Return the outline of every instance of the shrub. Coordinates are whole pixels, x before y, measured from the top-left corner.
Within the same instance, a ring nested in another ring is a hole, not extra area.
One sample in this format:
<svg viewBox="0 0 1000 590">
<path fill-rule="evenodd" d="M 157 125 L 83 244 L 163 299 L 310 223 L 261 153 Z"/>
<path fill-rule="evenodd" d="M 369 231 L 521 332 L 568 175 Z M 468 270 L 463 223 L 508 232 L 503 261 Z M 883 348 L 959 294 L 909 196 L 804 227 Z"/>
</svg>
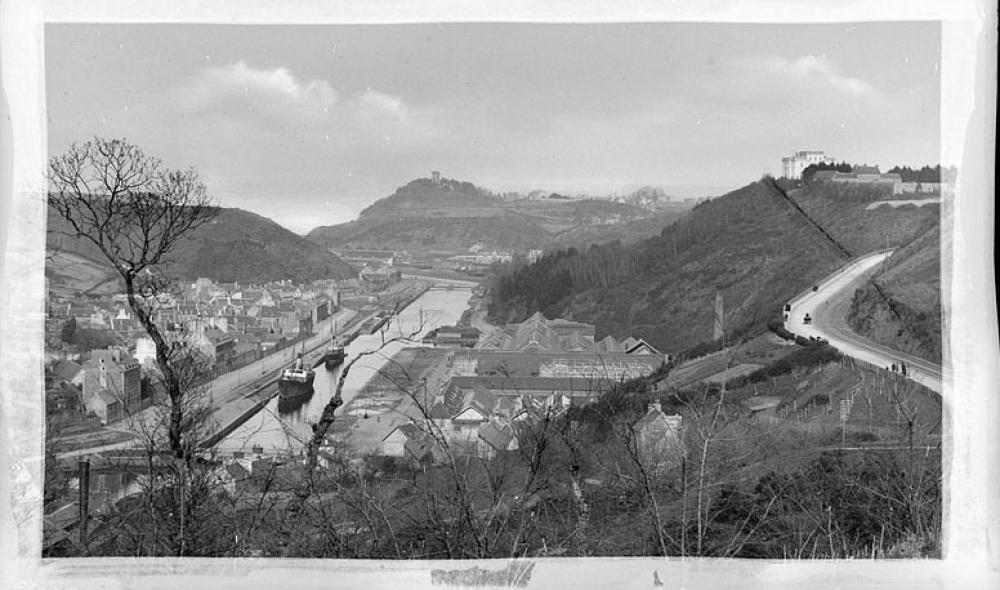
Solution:
<svg viewBox="0 0 1000 590">
<path fill-rule="evenodd" d="M 879 437 L 873 433 L 867 432 L 859 432 L 852 435 L 852 439 L 857 442 L 874 442 L 879 440 Z"/>
<path fill-rule="evenodd" d="M 823 341 L 817 340 L 808 343 L 802 348 L 796 350 L 787 356 L 769 364 L 747 375 L 727 381 L 730 388 L 738 388 L 754 383 L 762 382 L 768 379 L 791 373 L 794 369 L 815 367 L 839 360 L 842 356 L 840 352 Z"/>
</svg>

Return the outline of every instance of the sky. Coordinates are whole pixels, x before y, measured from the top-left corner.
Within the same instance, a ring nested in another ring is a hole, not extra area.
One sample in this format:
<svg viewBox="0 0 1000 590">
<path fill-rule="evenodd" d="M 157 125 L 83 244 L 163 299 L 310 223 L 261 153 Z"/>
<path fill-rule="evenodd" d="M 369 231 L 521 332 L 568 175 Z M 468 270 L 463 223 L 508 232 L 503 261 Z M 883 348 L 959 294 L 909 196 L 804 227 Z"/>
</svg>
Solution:
<svg viewBox="0 0 1000 590">
<path fill-rule="evenodd" d="M 196 168 L 217 203 L 262 214 L 297 232 L 349 221 L 368 204 L 433 171 L 496 191 L 537 189 L 603 195 L 655 184 L 678 196 L 713 194 L 754 181 L 765 173 L 780 174 L 780 158 L 798 150 L 823 150 L 839 160 L 883 166 L 936 164 L 939 160 L 940 82 L 940 26 L 936 22 L 843 24 L 467 24 L 276 26 L 58 24 L 46 26 L 46 82 L 49 152 L 53 155 L 94 136 L 124 137 L 172 168 Z"/>
</svg>

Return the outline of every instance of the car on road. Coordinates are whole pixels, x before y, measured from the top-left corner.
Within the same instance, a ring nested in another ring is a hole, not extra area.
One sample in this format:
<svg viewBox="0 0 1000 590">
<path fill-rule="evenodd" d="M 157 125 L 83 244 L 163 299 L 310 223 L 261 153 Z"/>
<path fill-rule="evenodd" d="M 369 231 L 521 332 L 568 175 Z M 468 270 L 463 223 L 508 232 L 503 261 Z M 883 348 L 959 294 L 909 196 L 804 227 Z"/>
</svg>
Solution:
<svg viewBox="0 0 1000 590">
<path fill-rule="evenodd" d="M 812 320 L 810 313 L 806 313 L 803 319 L 803 323 L 808 325 L 811 324 Z"/>
</svg>

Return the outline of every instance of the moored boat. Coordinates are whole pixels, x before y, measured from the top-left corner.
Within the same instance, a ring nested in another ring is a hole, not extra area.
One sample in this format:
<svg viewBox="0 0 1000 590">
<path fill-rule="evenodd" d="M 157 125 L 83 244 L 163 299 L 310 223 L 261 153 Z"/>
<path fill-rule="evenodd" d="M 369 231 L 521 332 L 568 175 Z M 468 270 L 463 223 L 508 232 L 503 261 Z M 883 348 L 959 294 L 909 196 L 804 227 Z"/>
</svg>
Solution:
<svg viewBox="0 0 1000 590">
<path fill-rule="evenodd" d="M 343 363 L 346 357 L 345 347 L 335 339 L 331 339 L 331 342 L 324 354 L 317 361 L 314 366 L 324 365 L 326 370 L 331 371 Z"/>
<path fill-rule="evenodd" d="M 345 346 L 336 335 L 336 322 L 333 331 L 334 335 L 331 338 L 330 343 L 323 355 L 316 363 L 314 367 L 323 364 L 326 370 L 331 371 L 343 363 L 346 357 Z"/>
<path fill-rule="evenodd" d="M 329 371 L 334 369 L 343 363 L 346 357 L 346 353 L 344 347 L 335 344 L 330 346 L 323 357 L 323 361 L 325 368 Z"/>
<path fill-rule="evenodd" d="M 279 398 L 286 399 L 307 395 L 311 395 L 313 391 L 312 385 L 316 374 L 310 369 L 306 369 L 303 364 L 301 353 L 296 360 L 292 367 L 284 369 L 278 379 L 278 386 Z"/>
</svg>

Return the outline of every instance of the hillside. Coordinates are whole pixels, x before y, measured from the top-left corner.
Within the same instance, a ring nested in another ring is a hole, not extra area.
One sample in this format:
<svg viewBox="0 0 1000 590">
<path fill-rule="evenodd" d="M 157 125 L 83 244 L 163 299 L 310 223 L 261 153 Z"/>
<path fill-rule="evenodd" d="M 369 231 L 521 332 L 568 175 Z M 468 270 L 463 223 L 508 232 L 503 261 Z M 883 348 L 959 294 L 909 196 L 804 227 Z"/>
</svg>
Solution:
<svg viewBox="0 0 1000 590">
<path fill-rule="evenodd" d="M 66 296 L 78 293 L 98 295 L 112 294 L 121 291 L 123 283 L 119 275 L 112 270 L 109 265 L 102 265 L 91 259 L 62 250 L 47 251 L 45 275 L 49 280 L 49 290 L 54 294 L 61 296 Z"/>
<path fill-rule="evenodd" d="M 607 334 L 640 336 L 666 351 L 681 351 L 712 338 L 714 298 L 717 292 L 724 296 L 726 325 L 732 337 L 763 332 L 769 321 L 777 317 L 782 303 L 834 270 L 845 260 L 844 255 L 766 182 L 760 181 L 696 206 L 690 213 L 651 238 L 636 244 L 564 251 L 494 279 L 489 314 L 494 323 L 519 321 L 539 309 L 549 317 L 567 317 L 596 324 L 599 338 Z M 866 212 L 865 206 L 879 196 L 820 187 L 794 191 L 791 198 L 848 251 L 857 255 L 881 248 L 887 232 L 893 244 L 907 244 L 938 226 L 937 208 L 881 208 Z"/>
<path fill-rule="evenodd" d="M 181 279 L 204 277 L 219 281 L 263 282 L 269 280 L 290 279 L 298 281 L 326 278 L 348 278 L 356 276 L 356 271 L 343 260 L 266 218 L 243 210 L 232 208 L 221 208 L 215 218 L 194 230 L 179 244 L 171 255 L 169 272 Z M 64 251 L 103 264 L 104 256 L 87 240 L 70 238 L 58 233 L 66 227 L 65 221 L 50 209 L 48 217 L 48 229 L 47 248 L 51 251 Z"/>
<path fill-rule="evenodd" d="M 663 229 L 680 219 L 691 209 L 692 205 L 688 204 L 673 204 L 667 208 L 648 217 L 617 224 L 608 225 L 578 226 L 562 232 L 554 236 L 550 242 L 550 247 L 563 248 L 584 248 L 590 245 L 617 241 L 623 244 L 630 244 L 644 240 L 660 234 Z"/>
<path fill-rule="evenodd" d="M 578 230 L 588 239 L 605 242 L 602 232 L 620 227 L 624 224 L 652 217 L 650 212 L 632 205 L 597 199 L 563 199 L 557 198 L 504 200 L 470 183 L 447 179 L 417 179 L 399 188 L 391 195 L 377 201 L 361 212 L 359 219 L 345 224 L 318 227 L 308 233 L 307 238 L 327 248 L 389 249 L 415 251 L 463 251 L 478 243 L 487 249 L 522 251 L 550 246 L 562 234 Z"/>
<path fill-rule="evenodd" d="M 471 183 L 445 179 L 436 182 L 427 178 L 415 180 L 400 188 L 392 195 L 378 200 L 360 213 L 361 219 L 383 216 L 406 217 L 414 216 L 419 217 L 432 215 L 429 211 L 435 209 L 488 208 L 497 207 L 502 203 L 500 199 L 480 189 Z"/>
<path fill-rule="evenodd" d="M 939 226 L 933 226 L 913 241 L 897 251 L 888 261 L 886 268 L 880 269 L 873 278 L 890 301 L 885 301 L 873 285 L 869 284 L 855 292 L 848 318 L 851 327 L 859 333 L 887 346 L 916 355 L 936 363 L 941 363 L 942 348 L 941 335 L 942 310 L 941 287 L 941 264 L 942 246 Z"/>
<path fill-rule="evenodd" d="M 346 224 L 315 229 L 306 237 L 314 242 L 329 247 L 366 248 L 417 251 L 429 250 L 464 251 L 474 244 L 482 244 L 488 249 L 506 249 L 525 250 L 545 247 L 549 233 L 540 225 L 529 218 L 517 215 L 506 215 L 502 214 L 490 217 L 457 217 L 445 216 L 421 218 L 388 218 L 380 220 L 362 219 Z"/>
</svg>

